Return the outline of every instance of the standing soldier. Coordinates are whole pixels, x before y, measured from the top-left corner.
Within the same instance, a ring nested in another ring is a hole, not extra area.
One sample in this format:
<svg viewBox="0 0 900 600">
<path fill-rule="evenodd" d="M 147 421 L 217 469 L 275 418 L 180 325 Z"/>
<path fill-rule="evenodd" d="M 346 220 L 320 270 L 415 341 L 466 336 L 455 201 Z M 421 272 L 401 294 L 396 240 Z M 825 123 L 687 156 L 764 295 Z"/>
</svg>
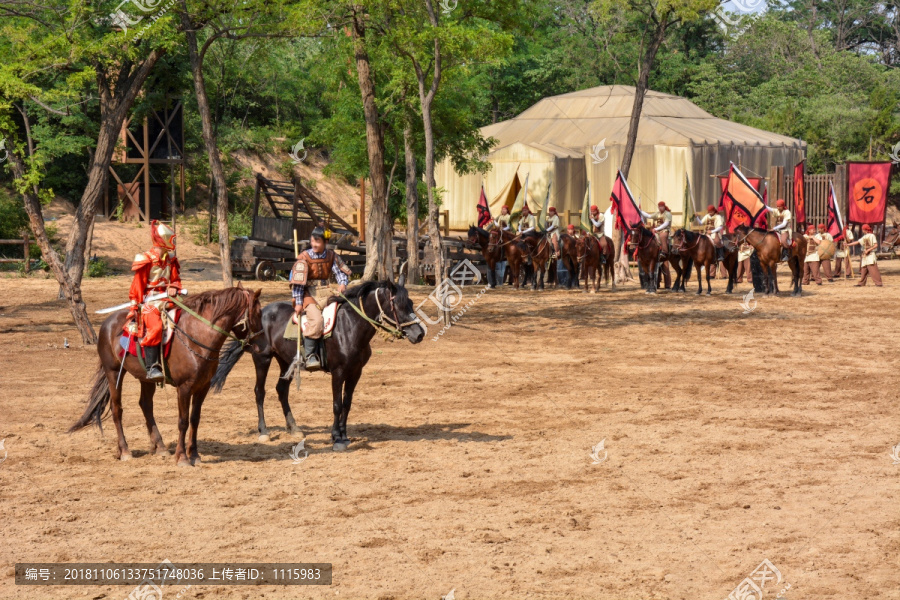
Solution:
<svg viewBox="0 0 900 600">
<path fill-rule="evenodd" d="M 830 261 L 833 255 L 834 249 L 834 244 L 833 237 L 827 231 L 825 224 L 818 224 L 818 231 L 817 236 L 820 240 L 819 255 L 820 262 L 819 263 L 820 272 L 826 277 L 829 284 L 834 282 Z"/>
<path fill-rule="evenodd" d="M 162 321 L 161 312 L 167 309 L 169 302 L 165 300 L 146 302 L 146 297 L 164 292 L 171 297 L 181 292 L 180 267 L 175 251 L 175 231 L 154 219 L 149 227 L 153 246 L 149 251 L 136 255 L 131 268 L 135 274 L 128 294 L 132 304 L 127 319 L 130 334 L 144 334 L 139 343 L 144 351 L 147 380 L 154 382 L 164 381 L 164 375 L 160 367 L 160 345 L 162 341 Z M 140 324 L 130 322 L 140 314 Z"/>
<path fill-rule="evenodd" d="M 509 209 L 506 205 L 502 205 L 500 213 L 493 222 L 494 226 L 498 228 L 502 231 L 510 231 L 510 221 L 511 217 L 510 214 Z"/>
<path fill-rule="evenodd" d="M 786 203 L 782 198 L 776 201 L 776 209 L 766 206 L 766 211 L 775 213 L 775 219 L 777 222 L 772 231 L 777 232 L 782 244 L 782 255 L 781 260 L 786 262 L 789 258 L 789 250 L 792 244 L 792 233 L 790 223 L 792 216 L 790 211 L 786 207 Z"/>
<path fill-rule="evenodd" d="M 599 208 L 595 205 L 590 205 L 590 214 L 589 218 L 591 223 L 593 232 L 596 236 L 601 237 L 605 236 L 605 215 L 599 211 Z"/>
<path fill-rule="evenodd" d="M 641 211 L 642 216 L 646 219 L 653 220 L 657 225 L 653 230 L 657 236 L 657 240 L 660 246 L 660 251 L 663 257 L 667 257 L 669 248 L 668 243 L 669 234 L 672 222 L 672 214 L 665 202 L 661 201 L 658 204 L 658 209 L 657 213 L 652 214 Z"/>
<path fill-rule="evenodd" d="M 754 251 L 754 248 L 744 240 L 739 249 L 738 256 L 738 265 L 736 283 L 742 283 L 744 275 L 746 274 L 748 282 L 753 283 L 750 258 Z"/>
<path fill-rule="evenodd" d="M 548 209 L 547 227 L 546 231 L 550 238 L 553 245 L 553 253 L 550 260 L 556 259 L 559 254 L 559 234 L 560 220 L 555 207 L 551 206 Z"/>
<path fill-rule="evenodd" d="M 331 292 L 328 280 L 332 274 L 337 284 L 337 293 L 343 293 L 349 281 L 350 270 L 334 251 L 326 248 L 326 242 L 331 232 L 322 223 L 311 232 L 310 248 L 300 253 L 291 271 L 290 284 L 294 311 L 298 320 L 304 312 L 307 320 L 301 321 L 306 371 L 316 371 L 322 368 L 318 353 L 324 325 L 322 310 Z"/>
<path fill-rule="evenodd" d="M 847 248 L 848 243 L 854 240 L 853 232 L 849 226 L 845 226 L 843 239 L 838 242 L 838 246 L 835 255 L 835 275 L 840 278 L 843 266 L 846 279 L 852 279 L 852 267 L 850 261 L 850 252 Z"/>
<path fill-rule="evenodd" d="M 877 264 L 877 258 L 876 253 L 878 243 L 870 225 L 866 224 L 862 226 L 863 235 L 858 241 L 848 242 L 847 246 L 859 245 L 862 249 L 861 270 L 861 279 L 855 286 L 860 287 L 864 287 L 870 274 L 876 287 L 882 287 L 882 279 Z"/>
<path fill-rule="evenodd" d="M 818 249 L 821 239 L 815 232 L 816 229 L 814 225 L 808 225 L 804 236 L 807 241 L 807 253 L 804 264 L 802 284 L 807 286 L 811 277 L 817 285 L 823 285 L 819 271 L 819 260 Z"/>
</svg>

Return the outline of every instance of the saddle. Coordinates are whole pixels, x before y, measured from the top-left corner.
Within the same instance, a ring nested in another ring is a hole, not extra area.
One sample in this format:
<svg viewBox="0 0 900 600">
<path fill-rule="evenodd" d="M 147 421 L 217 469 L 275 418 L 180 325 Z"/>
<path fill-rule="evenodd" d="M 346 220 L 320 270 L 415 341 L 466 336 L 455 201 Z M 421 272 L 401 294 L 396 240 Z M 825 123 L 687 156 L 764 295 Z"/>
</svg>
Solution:
<svg viewBox="0 0 900 600">
<path fill-rule="evenodd" d="M 322 312 L 324 322 L 322 339 L 327 339 L 332 335 L 336 319 L 337 310 L 340 305 L 337 301 L 332 301 L 326 305 Z M 295 312 L 289 320 L 284 331 L 283 338 L 287 340 L 298 340 L 298 326 L 297 315 Z M 301 330 L 307 319 L 305 313 L 301 318 Z"/>
<path fill-rule="evenodd" d="M 180 319 L 182 311 L 179 307 L 165 311 L 164 317 L 162 312 L 161 314 L 163 322 L 163 357 L 168 358 L 171 348 L 171 344 L 174 337 L 174 329 Z M 123 358 L 126 354 L 134 356 L 138 356 L 137 349 L 141 348 L 141 358 L 145 356 L 143 348 L 140 344 L 141 339 L 136 335 L 132 337 L 128 331 L 128 327 L 134 320 L 127 320 L 124 325 L 122 334 L 119 339 L 119 344 L 122 351 L 118 358 Z"/>
</svg>

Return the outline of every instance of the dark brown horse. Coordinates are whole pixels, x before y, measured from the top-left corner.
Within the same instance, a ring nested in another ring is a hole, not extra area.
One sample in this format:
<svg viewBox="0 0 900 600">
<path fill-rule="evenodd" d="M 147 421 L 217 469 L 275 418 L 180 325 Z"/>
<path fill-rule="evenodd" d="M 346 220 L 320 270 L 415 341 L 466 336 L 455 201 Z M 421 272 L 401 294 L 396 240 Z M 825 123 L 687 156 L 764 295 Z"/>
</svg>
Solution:
<svg viewBox="0 0 900 600">
<path fill-rule="evenodd" d="M 262 329 L 259 297 L 261 290 L 253 291 L 244 289 L 239 282 L 238 287 L 206 292 L 184 299 L 183 303 L 203 318 L 207 323 L 184 311 L 175 328 L 171 349 L 166 365 L 172 383 L 177 390 L 179 435 L 174 461 L 180 466 L 190 466 L 200 461 L 197 439 L 201 408 L 219 363 L 219 350 L 229 337 L 245 342 L 255 337 Z M 119 341 L 129 310 L 123 309 L 109 315 L 101 325 L 98 344 L 100 364 L 95 374 L 87 408 L 81 418 L 70 428 L 70 432 L 79 430 L 93 422 L 99 426 L 106 410 L 110 406 L 118 438 L 117 458 L 128 461 L 132 456 L 124 437 L 122 420 L 121 384 L 119 380 L 121 346 Z M 124 358 L 124 370 L 141 382 L 140 406 L 143 412 L 153 452 L 163 455 L 169 454 L 156 425 L 153 410 L 154 383 L 147 380 L 145 370 L 136 357 L 128 355 Z M 189 443 L 186 447 L 188 423 L 191 429 Z M 254 340 L 250 348 L 257 348 Z"/>
<path fill-rule="evenodd" d="M 676 246 L 670 244 L 670 249 L 667 260 L 672 267 L 676 274 L 676 278 L 672 289 L 676 292 L 686 292 L 685 284 L 686 280 L 689 276 L 693 264 L 689 256 L 681 254 Z"/>
<path fill-rule="evenodd" d="M 645 293 L 656 294 L 659 281 L 659 269 L 660 265 L 659 256 L 660 246 L 653 232 L 639 223 L 632 226 L 630 230 L 628 246 L 636 250 L 638 263 L 646 277 Z"/>
<path fill-rule="evenodd" d="M 581 265 L 579 259 L 579 252 L 577 249 L 577 239 L 563 232 L 560 236 L 559 243 L 560 250 L 559 257 L 569 274 L 567 289 L 571 289 L 578 286 L 579 273 Z"/>
<path fill-rule="evenodd" d="M 356 387 L 361 377 L 363 369 L 372 355 L 371 341 L 380 328 L 396 338 L 407 338 L 412 344 L 420 343 L 426 332 L 414 310 L 402 280 L 396 284 L 389 281 L 369 282 L 351 287 L 338 302 L 342 304 L 337 313 L 333 334 L 324 341 L 326 360 L 325 368 L 331 375 L 331 382 L 334 419 L 332 430 L 333 451 L 343 451 L 349 447 L 350 441 L 347 435 L 347 421 Z M 264 417 L 265 382 L 273 359 L 277 362 L 280 376 L 275 386 L 286 421 L 286 430 L 292 434 L 301 434 L 292 414 L 288 401 L 288 393 L 293 373 L 290 366 L 297 352 L 297 340 L 283 338 L 285 331 L 293 312 L 290 302 L 277 302 L 266 306 L 262 312 L 263 334 L 256 348 L 251 348 L 256 374 L 255 390 L 260 441 L 269 441 L 269 434 Z M 244 348 L 237 343 L 227 348 L 212 383 L 216 393 L 222 389 L 231 370 L 244 353 Z"/>
<path fill-rule="evenodd" d="M 595 294 L 599 290 L 599 286 L 605 275 L 606 284 L 611 282 L 611 289 L 616 289 L 613 267 L 615 256 L 615 251 L 611 239 L 605 236 L 597 237 L 589 233 L 578 237 L 576 244 L 577 259 L 583 273 L 586 291 L 589 286 L 589 278 L 593 283 L 592 290 Z"/>
<path fill-rule="evenodd" d="M 776 269 L 781 256 L 781 243 L 777 233 L 755 228 L 751 229 L 745 225 L 740 225 L 734 230 L 738 237 L 737 244 L 738 246 L 745 241 L 754 247 L 759 258 L 765 279 L 765 294 L 769 295 L 778 293 Z M 804 259 L 806 255 L 807 241 L 802 235 L 795 235 L 789 253 L 788 264 L 792 273 L 792 296 L 800 296 L 802 292 L 802 283 L 801 279 Z"/>
<path fill-rule="evenodd" d="M 518 290 L 523 278 L 522 267 L 526 259 L 527 253 L 527 249 L 519 246 L 515 235 L 511 232 L 507 230 L 494 229 L 489 232 L 489 243 L 488 252 L 493 252 L 496 247 L 504 254 L 507 261 L 507 266 L 514 289 Z"/>
<path fill-rule="evenodd" d="M 551 243 L 549 238 L 546 234 L 532 233 L 521 235 L 519 247 L 527 250 L 527 256 L 531 258 L 532 266 L 534 271 L 533 290 L 544 290 L 544 279 L 547 266 L 550 261 L 551 251 Z"/>
<path fill-rule="evenodd" d="M 471 225 L 468 231 L 468 240 L 471 244 L 479 246 L 482 254 L 488 266 L 488 284 L 494 289 L 497 285 L 495 269 L 497 263 L 504 259 L 502 248 L 496 244 L 492 245 L 490 234 L 486 229 Z"/>
<path fill-rule="evenodd" d="M 676 231 L 671 241 L 682 257 L 688 257 L 696 270 L 698 282 L 698 295 L 703 294 L 703 286 L 701 276 L 701 266 L 706 268 L 707 295 L 711 294 L 711 271 L 717 267 L 715 247 L 708 236 L 682 228 Z M 690 270 L 686 269 L 684 276 L 684 282 L 690 279 Z"/>
</svg>

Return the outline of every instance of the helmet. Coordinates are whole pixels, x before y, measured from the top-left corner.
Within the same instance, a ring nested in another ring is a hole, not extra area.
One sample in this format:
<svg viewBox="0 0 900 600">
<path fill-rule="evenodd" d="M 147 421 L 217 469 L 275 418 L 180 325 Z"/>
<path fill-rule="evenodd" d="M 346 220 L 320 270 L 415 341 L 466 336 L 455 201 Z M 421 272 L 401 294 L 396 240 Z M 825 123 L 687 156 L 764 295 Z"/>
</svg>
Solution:
<svg viewBox="0 0 900 600">
<path fill-rule="evenodd" d="M 530 214 L 530 209 L 528 205 L 526 204 L 525 203 L 522 209 L 522 212 L 529 212 Z"/>
<path fill-rule="evenodd" d="M 151 239 L 154 246 L 171 250 L 175 250 L 175 240 L 176 234 L 174 230 L 167 225 L 156 220 L 151 221 Z"/>
<path fill-rule="evenodd" d="M 862 227 L 862 231 L 866 232 L 867 233 L 872 233 L 872 229 L 870 225 L 868 224 L 864 224 Z"/>
<path fill-rule="evenodd" d="M 811 224 L 807 226 L 805 234 L 806 233 L 807 234 L 814 233 L 816 229 L 815 225 L 813 225 Z"/>
<path fill-rule="evenodd" d="M 776 202 L 776 207 L 783 209 L 786 207 L 786 203 L 784 199 L 778 199 Z"/>
<path fill-rule="evenodd" d="M 823 232 L 826 231 L 826 225 L 822 223 L 821 223 L 819 224 L 818 225 L 818 230 Z"/>
<path fill-rule="evenodd" d="M 567 226 L 567 230 L 569 231 L 573 231 L 575 230 L 575 226 L 574 224 L 570 224 Z"/>
<path fill-rule="evenodd" d="M 591 205 L 590 207 L 590 211 L 593 212 L 599 212 L 599 209 L 597 205 Z"/>
<path fill-rule="evenodd" d="M 659 201 L 658 203 L 658 207 L 660 208 L 664 208 L 666 207 L 666 203 L 663 201 Z"/>
<path fill-rule="evenodd" d="M 711 204 L 709 206 L 708 204 L 707 211 L 710 213 L 716 213 L 718 212 L 715 206 Z"/>
</svg>

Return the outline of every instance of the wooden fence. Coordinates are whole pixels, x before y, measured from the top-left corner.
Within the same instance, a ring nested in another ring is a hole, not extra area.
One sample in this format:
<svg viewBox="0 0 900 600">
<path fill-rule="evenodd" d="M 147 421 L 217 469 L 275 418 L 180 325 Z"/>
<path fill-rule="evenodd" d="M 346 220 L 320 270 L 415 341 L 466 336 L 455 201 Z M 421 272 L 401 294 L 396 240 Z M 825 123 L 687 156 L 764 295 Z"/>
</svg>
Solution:
<svg viewBox="0 0 900 600">
<path fill-rule="evenodd" d="M 0 239 L 0 245 L 22 245 L 24 249 L 23 258 L 0 258 L 0 263 L 12 263 L 24 261 L 25 266 L 24 267 L 25 273 L 30 273 L 30 265 L 29 248 L 30 244 L 27 232 L 22 239 Z"/>
</svg>

